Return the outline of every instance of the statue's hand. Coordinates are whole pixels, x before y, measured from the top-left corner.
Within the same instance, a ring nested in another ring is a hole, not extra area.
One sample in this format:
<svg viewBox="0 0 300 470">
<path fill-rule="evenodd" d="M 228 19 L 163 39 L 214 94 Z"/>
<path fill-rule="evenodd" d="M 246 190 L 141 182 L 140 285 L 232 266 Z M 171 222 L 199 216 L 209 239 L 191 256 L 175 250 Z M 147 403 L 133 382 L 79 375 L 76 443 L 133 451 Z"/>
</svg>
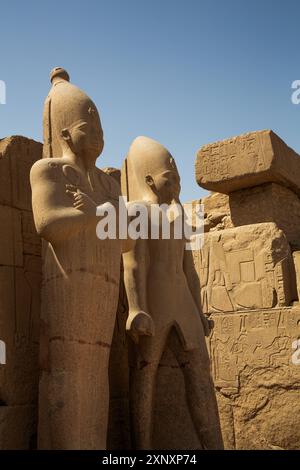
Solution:
<svg viewBox="0 0 300 470">
<path fill-rule="evenodd" d="M 210 336 L 211 331 L 213 328 L 213 321 L 208 319 L 202 312 L 201 315 L 201 319 L 204 331 L 205 336 L 208 337 Z"/>
<path fill-rule="evenodd" d="M 150 315 L 142 311 L 136 312 L 130 312 L 126 324 L 126 329 L 134 342 L 138 343 L 140 336 L 154 336 L 154 323 Z"/>
<path fill-rule="evenodd" d="M 93 201 L 93 199 L 74 186 L 72 185 L 66 185 L 66 193 L 73 197 L 73 207 L 85 213 L 85 214 L 96 215 L 97 204 Z"/>
</svg>

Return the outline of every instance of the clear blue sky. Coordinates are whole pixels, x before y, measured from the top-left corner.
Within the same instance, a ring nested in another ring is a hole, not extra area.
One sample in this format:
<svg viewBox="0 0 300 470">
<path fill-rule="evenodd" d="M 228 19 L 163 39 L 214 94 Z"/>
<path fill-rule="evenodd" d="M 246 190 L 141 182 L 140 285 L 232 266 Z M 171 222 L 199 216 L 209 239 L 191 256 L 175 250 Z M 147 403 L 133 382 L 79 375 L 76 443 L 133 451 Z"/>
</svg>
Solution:
<svg viewBox="0 0 300 470">
<path fill-rule="evenodd" d="M 99 166 L 120 166 L 131 142 L 137 135 L 147 135 L 160 141 L 173 153 L 182 176 L 182 201 L 200 197 L 205 193 L 196 184 L 194 174 L 195 152 L 204 144 L 252 130 L 271 128 L 300 153 L 300 105 L 296 106 L 291 104 L 291 82 L 300 78 L 300 0 L 66 0 L 62 1 L 8 0 L 0 2 L 0 40 L 1 48 L 0 79 L 7 83 L 7 105 L 0 105 L 0 137 L 18 134 L 42 140 L 42 104 L 49 90 L 49 72 L 55 66 L 63 66 L 69 71 L 72 82 L 84 89 L 92 98 L 100 110 L 105 136 L 105 150 L 98 162 Z"/>
</svg>

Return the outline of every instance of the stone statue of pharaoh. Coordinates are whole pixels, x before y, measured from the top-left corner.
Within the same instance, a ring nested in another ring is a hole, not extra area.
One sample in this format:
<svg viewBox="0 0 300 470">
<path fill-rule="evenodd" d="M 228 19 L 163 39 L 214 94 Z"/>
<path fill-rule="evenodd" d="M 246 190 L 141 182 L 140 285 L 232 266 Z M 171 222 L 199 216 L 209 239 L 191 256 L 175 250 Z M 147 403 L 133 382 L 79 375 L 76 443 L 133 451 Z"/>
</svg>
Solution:
<svg viewBox="0 0 300 470">
<path fill-rule="evenodd" d="M 185 238 L 176 239 L 172 230 L 170 239 L 149 239 L 138 239 L 133 249 L 123 255 L 124 264 L 125 284 L 129 306 L 129 314 L 126 327 L 135 342 L 135 354 L 136 358 L 130 381 L 130 400 L 134 439 L 134 444 L 137 449 L 152 449 L 153 411 L 157 369 L 167 343 L 172 350 L 180 366 L 184 376 L 188 409 L 203 449 L 222 449 L 223 445 L 214 388 L 210 372 L 210 361 L 204 336 L 209 334 L 209 323 L 197 306 L 190 290 L 186 260 Z M 143 202 L 149 207 L 154 204 L 179 204 L 180 179 L 174 160 L 168 151 L 156 141 L 145 137 L 138 137 L 131 145 L 122 172 L 122 192 L 127 195 L 128 200 Z"/>
<path fill-rule="evenodd" d="M 32 199 L 34 218 L 37 231 L 44 240 L 43 253 L 42 319 L 41 332 L 41 366 L 39 420 L 39 448 L 58 449 L 105 449 L 109 405 L 108 364 L 118 298 L 121 254 L 121 244 L 119 240 L 99 240 L 96 235 L 96 207 L 108 201 L 117 206 L 121 188 L 116 180 L 95 166 L 96 159 L 102 153 L 104 142 L 100 119 L 96 106 L 84 92 L 69 82 L 69 77 L 65 69 L 57 68 L 51 72 L 52 87 L 45 103 L 44 116 L 44 158 L 34 164 L 31 171 Z"/>
</svg>

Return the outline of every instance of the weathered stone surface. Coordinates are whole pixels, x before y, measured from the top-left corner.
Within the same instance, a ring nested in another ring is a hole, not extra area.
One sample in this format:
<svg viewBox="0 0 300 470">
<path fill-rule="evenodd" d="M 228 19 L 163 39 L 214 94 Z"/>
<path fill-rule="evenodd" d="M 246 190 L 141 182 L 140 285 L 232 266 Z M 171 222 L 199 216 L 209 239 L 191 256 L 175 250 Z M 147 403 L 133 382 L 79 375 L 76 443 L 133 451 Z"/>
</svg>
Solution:
<svg viewBox="0 0 300 470">
<path fill-rule="evenodd" d="M 22 227 L 22 217 L 20 211 L 11 207 L 0 205 L 0 265 L 7 266 L 23 266 L 23 250 Z"/>
<path fill-rule="evenodd" d="M 42 144 L 27 138 L 20 136 L 12 136 L 0 140 L 0 204 L 6 205 L 23 210 L 31 211 L 31 193 L 29 177 L 30 170 L 34 162 L 41 158 L 42 154 Z"/>
<path fill-rule="evenodd" d="M 181 368 L 170 349 L 167 346 L 160 361 L 157 378 L 157 387 L 155 397 L 154 422 L 153 443 L 153 449 L 180 449 L 184 450 L 193 449 L 202 449 L 202 447 L 193 424 L 189 411 L 186 406 L 185 385 Z"/>
<path fill-rule="evenodd" d="M 193 203 L 199 203 L 203 205 L 204 215 L 204 232 L 215 231 L 223 230 L 228 228 L 232 228 L 233 226 L 231 218 L 229 202 L 229 196 L 224 194 L 218 193 L 211 193 L 210 195 L 202 199 Z"/>
<path fill-rule="evenodd" d="M 198 151 L 196 162 L 196 178 L 199 185 L 203 188 L 227 194 L 237 190 L 248 188 L 270 182 L 278 183 L 290 188 L 300 196 L 300 160 L 299 155 L 286 145 L 276 134 L 269 130 L 253 132 L 229 139 L 204 146 Z"/>
<path fill-rule="evenodd" d="M 35 433 L 38 393 L 38 380 L 39 376 L 38 365 L 41 270 L 41 245 L 33 225 L 31 209 L 31 193 L 29 179 L 29 173 L 32 163 L 42 156 L 42 146 L 38 143 L 23 137 L 12 137 L 0 140 L 0 279 L 0 339 L 6 343 L 6 365 L 0 365 L 0 405 L 0 436 L 0 449 L 24 449 L 34 445 L 33 437 Z"/>
<path fill-rule="evenodd" d="M 300 220 L 300 200 L 296 193 L 289 189 L 279 184 L 270 183 L 252 188 L 242 190 L 234 192 L 229 195 L 229 204 L 232 223 L 235 227 L 265 222 L 274 222 L 282 230 L 293 249 L 300 247 L 300 236 L 299 232 Z"/>
<path fill-rule="evenodd" d="M 215 324 L 209 341 L 214 381 L 216 389 L 224 444 L 226 449 L 299 449 L 300 435 L 300 426 L 297 418 L 300 408 L 298 397 L 300 384 L 300 351 L 297 347 L 300 330 L 300 312 L 298 299 L 300 294 L 299 221 L 300 208 L 299 193 L 299 156 L 271 131 L 248 134 L 204 147 L 199 151 L 196 167 L 198 184 L 209 189 L 225 193 L 229 196 L 213 193 L 203 200 L 206 207 L 204 245 L 203 251 L 194 253 L 194 278 L 193 289 L 199 297 L 203 307 Z"/>
<path fill-rule="evenodd" d="M 0 368 L 0 399 L 9 405 L 37 404 L 38 380 L 38 359 L 39 337 L 40 291 L 41 275 L 39 258 L 26 260 L 26 268 L 0 267 L 0 326 L 1 338 L 6 344 L 7 363 Z"/>
<path fill-rule="evenodd" d="M 300 251 L 294 251 L 293 254 L 293 258 L 295 269 L 297 285 L 298 301 L 300 298 Z"/>
<path fill-rule="evenodd" d="M 228 215 L 229 213 L 229 196 L 221 193 L 214 192 L 210 192 L 209 196 L 204 197 L 200 202 L 204 205 L 204 210 L 207 215 L 209 215 L 213 212 L 219 213 L 221 214 Z"/>
<path fill-rule="evenodd" d="M 229 196 L 221 193 L 213 193 L 201 200 L 192 201 L 194 204 L 199 203 L 203 204 L 204 208 L 204 232 L 220 231 L 229 228 L 268 222 L 274 222 L 284 233 L 293 250 L 300 248 L 300 237 L 298 228 L 300 224 L 300 200 L 296 193 L 289 189 L 281 185 L 273 183 L 269 183 L 258 186 L 233 192 Z"/>
<path fill-rule="evenodd" d="M 300 382 L 300 365 L 294 365 L 292 361 L 292 344 L 300 335 L 300 310 L 296 308 L 277 309 L 252 311 L 243 313 L 225 314 L 213 314 L 212 318 L 215 325 L 210 341 L 210 353 L 213 366 L 213 375 L 217 393 L 224 442 L 227 449 L 273 449 L 277 447 L 285 449 L 300 449 L 300 427 L 298 418 L 300 410 L 299 394 Z"/>
<path fill-rule="evenodd" d="M 23 253 L 26 255 L 32 255 L 40 257 L 41 253 L 42 246 L 40 237 L 37 234 L 34 223 L 32 212 L 26 211 L 21 211 L 22 223 L 22 227 L 23 249 Z"/>
<path fill-rule="evenodd" d="M 0 450 L 27 450 L 36 448 L 36 437 L 37 415 L 37 409 L 33 406 L 0 406 Z"/>
<path fill-rule="evenodd" d="M 241 227 L 204 234 L 204 241 L 202 249 L 193 252 L 194 265 L 200 288 L 201 305 L 205 313 L 237 311 L 248 309 L 269 308 L 280 306 L 288 306 L 292 301 L 297 299 L 295 274 L 289 245 L 283 232 L 273 223 L 265 223 Z"/>
<path fill-rule="evenodd" d="M 292 361 L 293 350 L 292 343 L 300 336 L 300 309 L 296 307 L 279 308 L 223 314 L 215 313 L 210 317 L 214 323 L 214 329 L 208 342 L 216 391 L 223 438 L 225 449 L 252 449 L 271 450 L 280 448 L 285 449 L 299 449 L 300 436 L 299 413 L 300 365 L 294 365 Z M 185 406 L 184 385 L 178 365 L 170 351 L 166 350 L 159 367 L 154 430 L 155 449 L 175 449 L 201 448 L 196 433 Z"/>
</svg>

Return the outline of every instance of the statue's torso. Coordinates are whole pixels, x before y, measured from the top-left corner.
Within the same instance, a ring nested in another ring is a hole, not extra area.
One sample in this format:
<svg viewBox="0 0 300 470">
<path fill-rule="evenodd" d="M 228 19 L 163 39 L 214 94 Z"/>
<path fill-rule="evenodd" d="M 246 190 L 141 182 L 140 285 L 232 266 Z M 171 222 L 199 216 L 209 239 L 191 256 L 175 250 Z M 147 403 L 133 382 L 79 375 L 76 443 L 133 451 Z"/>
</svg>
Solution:
<svg viewBox="0 0 300 470">
<path fill-rule="evenodd" d="M 46 262 L 54 261 L 51 271 L 55 270 L 57 274 L 63 271 L 69 274 L 75 270 L 79 270 L 98 274 L 109 269 L 112 275 L 119 269 L 120 259 L 120 242 L 117 240 L 98 240 L 96 233 L 96 227 L 99 220 L 95 217 L 95 222 L 82 227 L 79 231 L 74 231 L 74 234 L 70 233 L 66 239 L 60 239 L 47 247 Z M 74 200 L 66 191 L 67 185 L 71 185 L 85 193 L 93 199 L 96 204 L 101 204 L 103 201 L 117 203 L 120 192 L 118 184 L 113 178 L 96 167 L 86 176 L 77 168 L 62 159 L 52 159 L 48 162 L 52 169 L 52 178 L 54 178 L 60 192 L 59 203 L 61 207 L 72 208 Z"/>
<path fill-rule="evenodd" d="M 184 260 L 184 253 L 186 241 L 183 239 L 176 239 L 172 238 L 168 240 L 149 240 L 149 258 L 150 258 L 147 282 L 147 295 L 149 312 L 154 321 L 155 327 L 157 332 L 163 334 L 164 330 L 172 326 L 176 326 L 180 331 L 180 336 L 183 340 L 187 349 L 198 348 L 200 340 L 203 336 L 203 330 L 199 312 L 191 293 L 183 266 Z"/>
<path fill-rule="evenodd" d="M 53 336 L 64 334 L 73 337 L 79 337 L 86 341 L 92 342 L 103 341 L 110 345 L 113 328 L 119 290 L 121 251 L 121 244 L 119 240 L 101 240 L 96 237 L 96 226 L 99 220 L 95 215 L 95 222 L 83 226 L 63 239 L 59 237 L 51 243 L 44 242 L 43 271 L 43 282 L 44 316 L 50 327 L 50 331 Z M 89 195 L 97 204 L 118 199 L 119 191 L 119 185 L 113 178 L 96 168 L 90 173 L 90 181 L 75 168 L 68 164 L 64 164 L 63 158 L 59 159 L 52 159 L 48 163 L 51 167 L 51 180 L 55 182 L 59 194 L 58 203 L 61 208 L 73 208 L 73 197 L 66 193 L 66 185 L 73 185 Z"/>
</svg>

